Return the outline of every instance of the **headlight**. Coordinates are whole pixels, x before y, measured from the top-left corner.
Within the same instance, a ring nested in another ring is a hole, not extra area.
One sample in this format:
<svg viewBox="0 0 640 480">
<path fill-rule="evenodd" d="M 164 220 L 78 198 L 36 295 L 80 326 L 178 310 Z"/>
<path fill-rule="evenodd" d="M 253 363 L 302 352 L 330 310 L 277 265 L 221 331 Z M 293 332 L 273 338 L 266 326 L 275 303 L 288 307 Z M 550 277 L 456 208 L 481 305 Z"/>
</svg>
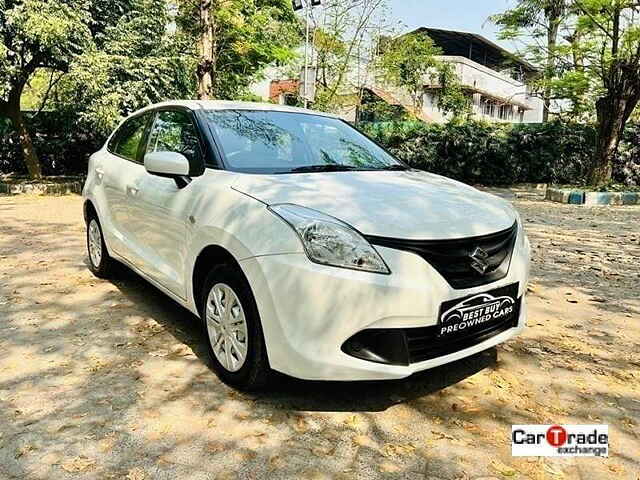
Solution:
<svg viewBox="0 0 640 480">
<path fill-rule="evenodd" d="M 347 224 L 335 218 L 307 208 L 292 204 L 280 204 L 267 207 L 291 226 L 300 238 L 308 258 L 315 263 L 370 272 L 387 274 L 391 273 L 385 263 L 368 241 L 358 232 Z"/>
</svg>

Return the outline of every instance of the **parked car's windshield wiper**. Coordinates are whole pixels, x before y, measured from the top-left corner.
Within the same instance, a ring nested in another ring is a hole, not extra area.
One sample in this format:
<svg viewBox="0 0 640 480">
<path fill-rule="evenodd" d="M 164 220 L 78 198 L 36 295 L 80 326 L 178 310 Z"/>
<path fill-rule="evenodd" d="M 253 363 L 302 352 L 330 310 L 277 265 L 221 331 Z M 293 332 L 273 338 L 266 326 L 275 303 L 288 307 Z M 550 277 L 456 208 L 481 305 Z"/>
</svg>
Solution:
<svg viewBox="0 0 640 480">
<path fill-rule="evenodd" d="M 290 170 L 290 172 L 332 172 L 345 171 L 368 170 L 384 170 L 388 171 L 401 170 L 408 170 L 409 167 L 399 164 L 395 164 L 378 167 L 359 167 L 341 164 L 320 164 L 316 165 L 312 165 L 296 167 Z"/>
<path fill-rule="evenodd" d="M 393 165 L 388 165 L 381 167 L 380 167 L 376 169 L 383 170 L 396 170 L 401 171 L 408 170 L 411 168 L 410 167 L 400 164 L 391 164 Z"/>
<path fill-rule="evenodd" d="M 360 170 L 360 168 L 346 165 L 338 164 L 320 164 L 318 165 L 311 165 L 296 167 L 290 170 L 292 172 L 326 172 L 343 171 Z"/>
</svg>

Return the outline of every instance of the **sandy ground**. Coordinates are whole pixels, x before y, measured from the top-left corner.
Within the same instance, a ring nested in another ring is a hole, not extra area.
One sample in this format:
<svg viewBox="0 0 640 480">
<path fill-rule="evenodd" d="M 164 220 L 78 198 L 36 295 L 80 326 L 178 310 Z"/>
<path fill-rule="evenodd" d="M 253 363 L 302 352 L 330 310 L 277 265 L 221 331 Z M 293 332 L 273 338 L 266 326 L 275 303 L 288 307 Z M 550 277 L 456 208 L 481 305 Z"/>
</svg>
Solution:
<svg viewBox="0 0 640 480">
<path fill-rule="evenodd" d="M 515 201 L 526 222 L 534 253 L 533 273 L 529 296 L 529 327 L 521 337 L 469 359 L 398 382 L 384 383 L 314 383 L 283 379 L 270 394 L 243 395 L 223 385 L 207 366 L 203 340 L 195 318 L 126 269 L 111 282 L 93 278 L 86 265 L 80 197 L 0 196 L 0 478 L 125 478 L 133 480 L 157 478 L 399 478 L 434 479 L 523 478 L 640 479 L 640 207 L 590 208 L 553 204 L 530 198 Z M 511 458 L 510 425 L 522 423 L 602 423 L 610 425 L 610 458 Z"/>
</svg>

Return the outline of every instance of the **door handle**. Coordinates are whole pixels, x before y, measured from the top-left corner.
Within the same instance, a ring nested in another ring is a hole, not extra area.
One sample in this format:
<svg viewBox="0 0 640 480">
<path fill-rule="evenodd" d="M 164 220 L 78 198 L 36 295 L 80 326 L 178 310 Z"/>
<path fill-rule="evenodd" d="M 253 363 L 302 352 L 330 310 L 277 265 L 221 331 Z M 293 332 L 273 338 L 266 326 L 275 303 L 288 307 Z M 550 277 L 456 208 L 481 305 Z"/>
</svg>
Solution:
<svg viewBox="0 0 640 480">
<path fill-rule="evenodd" d="M 133 186 L 127 186 L 127 191 L 131 196 L 135 196 L 138 193 L 139 189 Z"/>
<path fill-rule="evenodd" d="M 95 167 L 95 171 L 97 175 L 100 180 L 102 179 L 104 175 L 104 171 L 101 167 L 97 167 L 96 169 Z"/>
</svg>

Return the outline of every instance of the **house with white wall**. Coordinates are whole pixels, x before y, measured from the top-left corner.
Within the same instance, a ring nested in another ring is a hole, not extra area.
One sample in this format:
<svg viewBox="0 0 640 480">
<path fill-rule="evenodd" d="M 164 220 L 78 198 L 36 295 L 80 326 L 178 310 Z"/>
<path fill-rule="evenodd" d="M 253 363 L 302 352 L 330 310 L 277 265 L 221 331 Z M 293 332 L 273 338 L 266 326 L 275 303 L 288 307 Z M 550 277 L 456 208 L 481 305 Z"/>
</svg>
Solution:
<svg viewBox="0 0 640 480">
<path fill-rule="evenodd" d="M 439 59 L 452 65 L 464 90 L 469 97 L 472 107 L 472 115 L 476 118 L 499 122 L 522 123 L 534 123 L 543 121 L 543 100 L 532 93 L 531 83 L 538 74 L 538 69 L 526 61 L 478 34 L 456 31 L 422 27 L 411 33 L 428 35 L 442 52 Z M 439 122 L 446 120 L 446 116 L 437 107 L 437 99 L 440 86 L 430 78 L 425 78 L 425 85 L 423 103 L 423 115 L 432 121 Z"/>
<path fill-rule="evenodd" d="M 543 100 L 532 93 L 531 83 L 538 74 L 538 69 L 529 63 L 478 34 L 464 32 L 423 27 L 409 33 L 427 35 L 442 52 L 437 58 L 452 65 L 465 93 L 469 99 L 472 117 L 489 121 L 511 123 L 537 123 L 543 120 Z M 413 102 L 408 92 L 385 83 L 382 77 L 378 76 L 371 79 L 367 87 L 371 93 L 388 103 L 401 106 L 424 121 L 438 123 L 447 121 L 448 116 L 438 108 L 438 98 L 441 87 L 437 79 L 430 75 L 425 75 L 421 110 L 416 111 L 413 106 Z M 359 120 L 377 120 L 359 114 Z"/>
<path fill-rule="evenodd" d="M 466 32 L 423 27 L 409 33 L 428 35 L 443 53 L 437 58 L 452 65 L 463 88 L 470 101 L 473 118 L 509 123 L 542 123 L 544 106 L 541 98 L 533 94 L 531 84 L 539 73 L 536 67 L 480 35 Z M 402 89 L 388 85 L 373 69 L 361 67 L 374 59 L 357 58 L 356 67 L 345 75 L 350 84 L 345 86 L 343 94 L 352 94 L 364 88 L 384 102 L 401 107 L 426 122 L 445 122 L 449 118 L 438 107 L 438 96 L 441 87 L 436 80 L 427 74 L 424 79 L 424 88 L 421 110 L 415 111 L 410 95 Z M 260 84 L 260 90 L 254 89 L 254 93 L 259 94 L 266 100 L 285 103 L 288 98 L 287 93 L 296 94 L 299 86 L 298 79 L 284 79 L 274 76 Z M 347 120 L 377 120 L 361 116 L 357 104 L 338 112 Z M 276 90 L 280 93 L 276 98 L 272 93 Z M 351 95 L 362 99 L 362 95 Z"/>
</svg>

